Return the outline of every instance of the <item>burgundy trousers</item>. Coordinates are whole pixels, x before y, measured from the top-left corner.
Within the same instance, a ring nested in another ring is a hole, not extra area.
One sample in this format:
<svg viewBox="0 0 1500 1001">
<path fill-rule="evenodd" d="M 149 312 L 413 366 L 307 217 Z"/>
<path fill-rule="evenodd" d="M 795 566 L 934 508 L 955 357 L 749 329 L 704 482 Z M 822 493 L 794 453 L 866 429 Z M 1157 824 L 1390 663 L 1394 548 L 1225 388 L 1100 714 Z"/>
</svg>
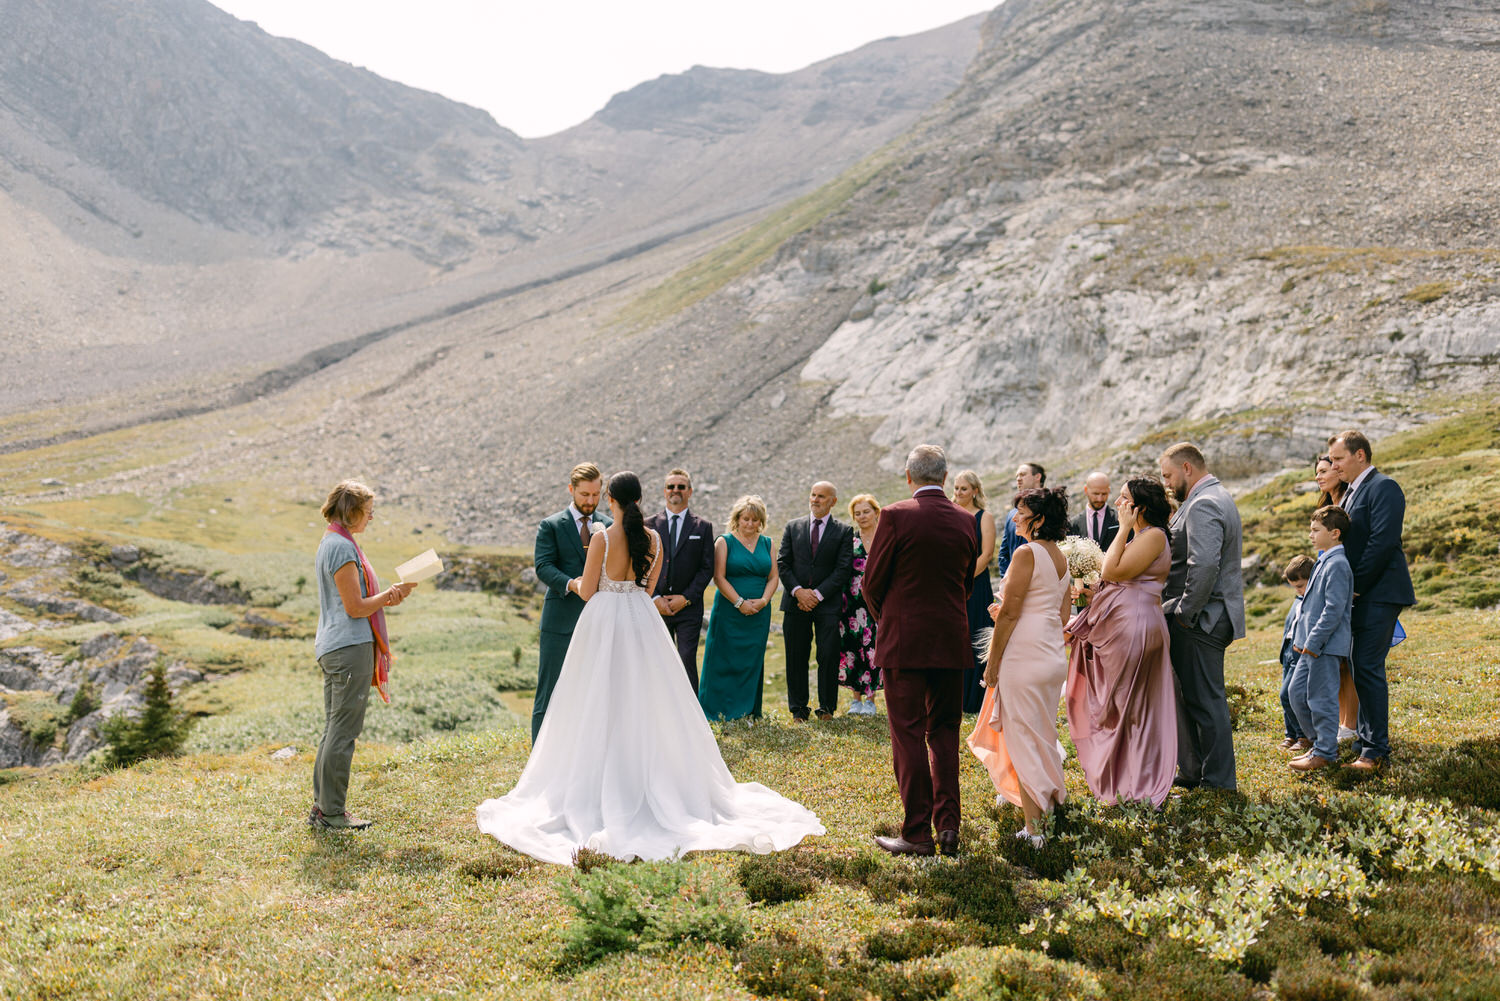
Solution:
<svg viewBox="0 0 1500 1001">
<path fill-rule="evenodd" d="M 960 817 L 959 759 L 963 671 L 952 669 L 881 669 L 886 698 L 886 707 L 892 741 L 894 771 L 905 812 L 901 837 L 914 844 L 933 844 L 933 831 L 958 830 Z"/>
</svg>

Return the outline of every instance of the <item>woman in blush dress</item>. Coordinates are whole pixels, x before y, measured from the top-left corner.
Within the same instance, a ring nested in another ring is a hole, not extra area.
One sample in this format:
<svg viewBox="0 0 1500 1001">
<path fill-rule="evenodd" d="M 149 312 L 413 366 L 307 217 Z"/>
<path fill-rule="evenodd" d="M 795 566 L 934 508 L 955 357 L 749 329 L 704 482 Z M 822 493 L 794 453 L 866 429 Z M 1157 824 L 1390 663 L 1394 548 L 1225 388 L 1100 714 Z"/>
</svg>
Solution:
<svg viewBox="0 0 1500 1001">
<path fill-rule="evenodd" d="M 980 682 L 984 673 L 993 623 L 988 612 L 994 599 L 989 570 L 996 553 L 997 532 L 994 516 L 986 510 L 986 498 L 980 477 L 972 470 L 964 470 L 957 474 L 954 481 L 953 502 L 974 518 L 976 538 L 979 548 L 968 606 L 970 635 L 974 651 L 974 666 L 964 670 L 963 687 L 963 712 L 977 713 L 983 701 L 984 690 Z"/>
<path fill-rule="evenodd" d="M 987 691 L 968 745 L 985 766 L 1000 797 L 1022 808 L 1027 824 L 1015 835 L 1039 846 L 1044 838 L 1040 821 L 1065 799 L 1064 752 L 1057 735 L 1057 710 L 1068 669 L 1062 633 L 1072 606 L 1066 560 L 1057 544 L 1065 538 L 1067 527 L 1066 488 L 1027 490 L 1017 496 L 1013 524 L 1024 544 L 1015 550 L 1001 586 L 1000 600 L 992 609 L 994 628 L 983 681 Z"/>
<path fill-rule="evenodd" d="M 876 630 L 876 622 L 869 612 L 863 596 L 863 577 L 869 550 L 877 528 L 881 507 L 871 494 L 859 494 L 850 501 L 848 510 L 857 530 L 852 534 L 853 559 L 851 580 L 844 590 L 839 625 L 841 648 L 838 682 L 854 692 L 848 715 L 876 715 L 875 694 L 880 689 L 880 674 L 874 658 Z"/>
<path fill-rule="evenodd" d="M 1101 801 L 1111 805 L 1119 801 L 1149 801 L 1159 808 L 1167 798 L 1176 769 L 1177 748 L 1176 705 L 1167 626 L 1160 598 L 1172 563 L 1168 526 L 1171 512 L 1163 485 L 1152 477 L 1133 477 L 1126 482 L 1116 502 L 1121 528 L 1106 553 L 1100 582 L 1090 603 L 1071 621 L 1067 632 L 1072 640 L 1066 700 L 1069 727 L 1088 786 Z"/>
</svg>

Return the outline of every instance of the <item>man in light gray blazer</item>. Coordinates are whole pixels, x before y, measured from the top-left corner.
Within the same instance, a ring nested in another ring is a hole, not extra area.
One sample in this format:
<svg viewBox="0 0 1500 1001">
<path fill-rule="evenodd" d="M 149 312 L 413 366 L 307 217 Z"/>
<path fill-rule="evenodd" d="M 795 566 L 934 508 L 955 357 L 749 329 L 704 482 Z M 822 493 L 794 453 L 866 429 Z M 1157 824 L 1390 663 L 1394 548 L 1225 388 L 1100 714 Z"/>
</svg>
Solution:
<svg viewBox="0 0 1500 1001">
<path fill-rule="evenodd" d="M 1180 504 L 1170 524 L 1172 565 L 1163 593 L 1163 610 L 1169 625 L 1170 653 L 1177 688 L 1178 774 L 1174 784 L 1187 788 L 1202 786 L 1234 790 L 1236 786 L 1234 749 L 1224 681 L 1224 651 L 1233 640 L 1246 636 L 1241 567 L 1241 523 L 1235 502 L 1217 478 L 1207 472 L 1205 458 L 1196 446 L 1184 442 L 1172 446 L 1158 459 L 1163 482 Z"/>
</svg>

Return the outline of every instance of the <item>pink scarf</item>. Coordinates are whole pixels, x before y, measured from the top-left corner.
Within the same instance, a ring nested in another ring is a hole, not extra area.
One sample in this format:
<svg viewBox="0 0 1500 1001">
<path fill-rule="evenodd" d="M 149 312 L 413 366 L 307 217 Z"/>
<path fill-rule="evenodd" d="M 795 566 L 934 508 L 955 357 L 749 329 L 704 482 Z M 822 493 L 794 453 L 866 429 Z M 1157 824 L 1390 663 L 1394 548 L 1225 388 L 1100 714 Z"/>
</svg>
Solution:
<svg viewBox="0 0 1500 1001">
<path fill-rule="evenodd" d="M 384 610 L 380 607 L 369 617 L 376 647 L 375 665 L 372 682 L 383 702 L 390 704 L 389 687 L 389 671 L 394 658 L 390 648 Z M 337 534 L 348 540 L 355 548 L 364 578 L 367 598 L 379 592 L 378 580 L 372 567 L 350 532 L 340 523 L 330 522 L 327 531 Z"/>
</svg>

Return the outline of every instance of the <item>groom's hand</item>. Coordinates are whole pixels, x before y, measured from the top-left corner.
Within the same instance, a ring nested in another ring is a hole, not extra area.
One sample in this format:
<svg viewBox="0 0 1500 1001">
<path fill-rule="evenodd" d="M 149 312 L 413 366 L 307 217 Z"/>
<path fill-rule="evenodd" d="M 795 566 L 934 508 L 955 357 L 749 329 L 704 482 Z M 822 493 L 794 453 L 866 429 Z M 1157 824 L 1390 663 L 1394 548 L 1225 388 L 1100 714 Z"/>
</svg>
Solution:
<svg viewBox="0 0 1500 1001">
<path fill-rule="evenodd" d="M 653 600 L 658 612 L 663 616 L 667 616 L 671 614 L 671 610 L 669 605 L 668 600 L 665 596 L 656 596 Z"/>
</svg>

